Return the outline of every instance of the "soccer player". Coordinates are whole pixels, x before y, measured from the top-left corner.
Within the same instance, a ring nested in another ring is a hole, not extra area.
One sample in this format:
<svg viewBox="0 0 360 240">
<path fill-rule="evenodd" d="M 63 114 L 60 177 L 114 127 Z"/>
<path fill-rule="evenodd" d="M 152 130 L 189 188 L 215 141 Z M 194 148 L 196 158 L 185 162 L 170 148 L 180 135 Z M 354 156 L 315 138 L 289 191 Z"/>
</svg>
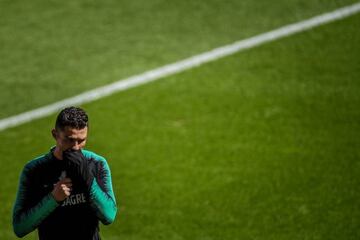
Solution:
<svg viewBox="0 0 360 240">
<path fill-rule="evenodd" d="M 86 142 L 89 128 L 88 117 L 85 111 L 76 107 L 70 107 L 62 110 L 57 117 L 55 127 L 51 132 L 57 144 L 49 152 L 27 163 L 22 171 L 18 190 L 13 212 L 13 226 L 16 236 L 22 237 L 38 228 L 39 240 L 64 240 L 68 239 L 79 240 L 99 240 L 99 220 L 106 225 L 114 221 L 117 211 L 117 207 L 112 185 L 110 169 L 105 158 L 93 152 L 84 149 Z"/>
</svg>

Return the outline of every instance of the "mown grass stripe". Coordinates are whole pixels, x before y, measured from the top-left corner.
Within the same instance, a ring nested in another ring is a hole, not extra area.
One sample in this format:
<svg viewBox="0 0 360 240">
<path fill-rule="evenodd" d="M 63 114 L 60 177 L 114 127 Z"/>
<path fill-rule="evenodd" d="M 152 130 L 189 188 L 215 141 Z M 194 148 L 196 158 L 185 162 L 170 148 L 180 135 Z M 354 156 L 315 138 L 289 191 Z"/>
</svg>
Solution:
<svg viewBox="0 0 360 240">
<path fill-rule="evenodd" d="M 360 12 L 360 2 L 317 16 L 292 24 L 287 25 L 265 33 L 260 34 L 250 38 L 238 41 L 232 44 L 226 45 L 191 57 L 174 63 L 170 64 L 124 79 L 115 82 L 80 94 L 76 96 L 69 98 L 32 110 L 0 120 L 0 131 L 26 123 L 52 114 L 67 106 L 84 104 L 110 95 L 115 93 L 160 79 L 198 66 L 208 62 L 216 60 L 223 57 L 228 56 L 243 50 L 251 48 L 272 41 L 310 29 L 321 25 L 347 17 Z"/>
</svg>

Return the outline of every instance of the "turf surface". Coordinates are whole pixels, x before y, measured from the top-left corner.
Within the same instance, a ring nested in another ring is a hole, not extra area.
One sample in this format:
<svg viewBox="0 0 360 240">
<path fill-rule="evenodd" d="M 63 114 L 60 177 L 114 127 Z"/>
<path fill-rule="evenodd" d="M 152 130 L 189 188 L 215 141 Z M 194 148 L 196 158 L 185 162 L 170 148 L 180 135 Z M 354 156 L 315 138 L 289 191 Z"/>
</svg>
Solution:
<svg viewBox="0 0 360 240">
<path fill-rule="evenodd" d="M 28 1 L 0 0 L 0 55 L 2 59 L 0 63 L 0 118 L 2 118 L 60 100 L 86 90 L 181 59 L 229 43 L 293 22 L 298 21 L 355 2 L 354 0 L 291 0 L 225 1 L 214 0 L 202 1 L 166 1 L 162 0 L 142 1 L 129 1 L 109 0 L 98 2 L 94 1 L 76 0 L 65 2 L 38 0 Z"/>
<path fill-rule="evenodd" d="M 275 42 L 220 60 L 149 85 L 142 86 L 84 106 L 91 116 L 92 124 L 88 148 L 106 156 L 111 166 L 115 191 L 120 209 L 116 222 L 108 227 L 101 226 L 101 233 L 104 239 L 334 239 L 359 239 L 360 178 L 359 149 L 360 112 L 359 107 L 360 46 L 360 15 L 353 17 Z M 0 210 L 0 239 L 15 239 L 11 229 L 10 218 L 19 172 L 26 161 L 48 150 L 53 143 L 49 131 L 56 116 L 52 116 L 17 127 L 0 133 L 2 160 L 0 194 L 2 206 Z M 24 239 L 35 239 L 34 233 Z"/>
</svg>

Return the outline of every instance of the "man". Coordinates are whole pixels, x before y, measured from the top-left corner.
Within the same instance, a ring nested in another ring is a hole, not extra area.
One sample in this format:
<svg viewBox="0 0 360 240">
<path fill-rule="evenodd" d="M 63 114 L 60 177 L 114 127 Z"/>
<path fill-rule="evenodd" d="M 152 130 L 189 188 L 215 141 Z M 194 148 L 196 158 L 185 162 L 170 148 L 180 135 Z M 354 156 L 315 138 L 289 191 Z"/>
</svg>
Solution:
<svg viewBox="0 0 360 240">
<path fill-rule="evenodd" d="M 52 148 L 50 152 L 35 159 L 26 164 L 21 174 L 18 192 L 13 211 L 13 226 L 15 234 L 19 237 L 23 237 L 37 228 L 40 240 L 74 239 L 79 240 L 99 240 L 99 220 L 106 225 L 113 222 L 117 212 L 116 202 L 112 186 L 110 171 L 106 159 L 90 151 L 84 150 L 88 132 L 88 117 L 84 110 L 74 107 L 69 107 L 61 111 L 57 118 L 52 134 L 56 142 L 56 146 Z"/>
</svg>

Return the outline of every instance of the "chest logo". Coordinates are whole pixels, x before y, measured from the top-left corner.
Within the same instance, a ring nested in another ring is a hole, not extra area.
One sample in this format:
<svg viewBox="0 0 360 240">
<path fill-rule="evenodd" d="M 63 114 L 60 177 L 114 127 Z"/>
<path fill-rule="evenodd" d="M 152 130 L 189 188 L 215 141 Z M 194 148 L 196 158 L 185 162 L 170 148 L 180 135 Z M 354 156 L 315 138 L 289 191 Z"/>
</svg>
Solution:
<svg viewBox="0 0 360 240">
<path fill-rule="evenodd" d="M 86 199 L 84 193 L 80 193 L 78 194 L 70 195 L 70 196 L 66 198 L 61 206 L 63 207 L 64 206 L 70 206 L 79 204 L 84 203 L 86 203 Z"/>
</svg>

